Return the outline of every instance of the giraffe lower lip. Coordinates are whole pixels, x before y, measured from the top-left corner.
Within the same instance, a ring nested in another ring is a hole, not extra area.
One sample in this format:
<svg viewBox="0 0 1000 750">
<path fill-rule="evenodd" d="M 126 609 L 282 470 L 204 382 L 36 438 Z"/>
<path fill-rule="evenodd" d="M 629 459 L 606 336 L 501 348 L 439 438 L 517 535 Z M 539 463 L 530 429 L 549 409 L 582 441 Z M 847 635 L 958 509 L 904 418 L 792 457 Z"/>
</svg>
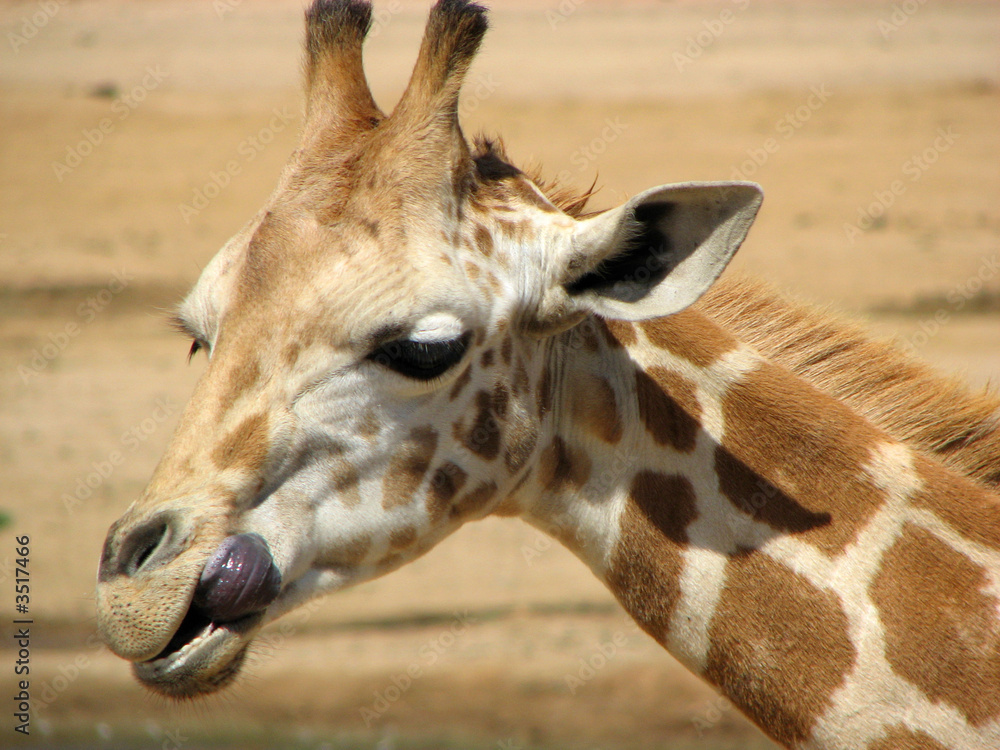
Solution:
<svg viewBox="0 0 1000 750">
<path fill-rule="evenodd" d="M 214 692 L 226 686 L 238 673 L 244 659 L 247 646 L 264 619 L 261 612 L 224 624 L 209 622 L 199 629 L 192 625 L 183 627 L 184 635 L 191 638 L 177 637 L 155 660 L 133 663 L 133 672 L 140 682 L 153 691 L 172 698 L 189 698 Z"/>
<path fill-rule="evenodd" d="M 198 630 L 186 640 L 174 639 L 162 652 L 152 659 L 139 664 L 157 668 L 161 668 L 171 663 L 180 661 L 194 648 L 198 648 L 204 640 L 219 629 L 214 624 L 209 623 Z"/>
<path fill-rule="evenodd" d="M 198 638 L 208 629 L 214 627 L 213 621 L 196 607 L 192 605 L 175 634 L 161 652 L 148 661 L 153 662 L 162 660 L 178 652 Z"/>
<path fill-rule="evenodd" d="M 178 629 L 165 648 L 153 658 L 139 663 L 144 664 L 151 664 L 168 660 L 193 645 L 207 636 L 219 631 L 226 631 L 233 635 L 241 635 L 246 633 L 263 618 L 263 612 L 255 612 L 227 622 L 219 622 L 211 618 L 196 605 L 192 605 Z"/>
</svg>

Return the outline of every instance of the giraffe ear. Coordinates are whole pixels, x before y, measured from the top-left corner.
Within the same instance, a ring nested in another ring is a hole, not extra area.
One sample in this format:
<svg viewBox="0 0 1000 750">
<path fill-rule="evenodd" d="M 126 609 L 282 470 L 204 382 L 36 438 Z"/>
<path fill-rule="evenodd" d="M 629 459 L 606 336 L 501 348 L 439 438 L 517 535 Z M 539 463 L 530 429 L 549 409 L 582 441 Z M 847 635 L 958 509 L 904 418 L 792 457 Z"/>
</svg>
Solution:
<svg viewBox="0 0 1000 750">
<path fill-rule="evenodd" d="M 681 311 L 696 301 L 717 279 L 744 240 L 764 197 L 758 184 L 744 182 L 690 183 L 657 187 L 640 194 L 622 206 L 579 222 L 573 229 L 569 252 L 557 262 L 556 283 L 546 292 L 534 326 L 538 332 L 552 333 L 574 324 L 588 312 L 614 319 L 635 320 L 665 316 Z"/>
</svg>

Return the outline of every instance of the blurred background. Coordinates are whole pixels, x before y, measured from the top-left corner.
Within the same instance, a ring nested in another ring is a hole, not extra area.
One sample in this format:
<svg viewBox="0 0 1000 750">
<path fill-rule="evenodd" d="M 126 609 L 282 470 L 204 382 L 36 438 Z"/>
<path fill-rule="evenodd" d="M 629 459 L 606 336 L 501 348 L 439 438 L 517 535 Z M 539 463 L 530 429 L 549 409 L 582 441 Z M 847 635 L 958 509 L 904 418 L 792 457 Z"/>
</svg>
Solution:
<svg viewBox="0 0 1000 750">
<path fill-rule="evenodd" d="M 13 606 L 14 537 L 30 536 L 32 735 L 15 735 L 9 700 L 0 720 L 0 747 L 193 747 L 590 749 L 647 748 L 766 748 L 774 746 L 630 623 L 586 568 L 555 542 L 515 520 L 487 520 L 471 525 L 407 569 L 291 614 L 264 634 L 242 681 L 224 696 L 180 706 L 148 696 L 133 682 L 126 664 L 102 650 L 94 635 L 93 582 L 105 530 L 142 489 L 204 364 L 166 324 L 166 316 L 212 255 L 264 202 L 298 137 L 303 0 L 95 1 L 0 3 L 0 582 L 0 612 Z M 939 367 L 983 386 L 1000 371 L 1000 7 L 996 2 L 734 1 L 495 0 L 490 33 L 466 83 L 462 111 L 466 131 L 502 134 L 514 159 L 584 189 L 597 177 L 596 207 L 611 207 L 641 189 L 676 180 L 753 179 L 766 190 L 765 205 L 731 272 L 761 276 L 790 293 L 865 321 Z M 410 75 L 430 1 L 380 0 L 365 57 L 376 100 L 390 110 Z M 13 687 L 14 640 L 3 638 L 0 685 Z"/>
</svg>

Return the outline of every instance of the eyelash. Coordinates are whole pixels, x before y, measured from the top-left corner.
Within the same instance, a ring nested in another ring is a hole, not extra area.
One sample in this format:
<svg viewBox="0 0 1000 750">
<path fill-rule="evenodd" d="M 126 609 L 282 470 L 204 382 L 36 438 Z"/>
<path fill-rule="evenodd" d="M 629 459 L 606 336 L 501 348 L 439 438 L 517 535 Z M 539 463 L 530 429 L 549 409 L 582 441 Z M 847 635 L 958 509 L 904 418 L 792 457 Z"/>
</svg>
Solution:
<svg viewBox="0 0 1000 750">
<path fill-rule="evenodd" d="M 207 345 L 194 331 L 180 314 L 174 314 L 168 320 L 169 326 L 174 330 L 184 336 L 193 339 L 188 354 L 187 359 L 189 363 L 197 352 L 203 349 L 207 350 Z"/>
<path fill-rule="evenodd" d="M 368 355 L 368 359 L 407 377 L 424 381 L 430 381 L 442 375 L 461 361 L 469 345 L 471 335 L 467 333 L 455 339 L 437 342 L 419 342 L 406 339 L 400 339 L 389 342 L 377 348 Z"/>
</svg>

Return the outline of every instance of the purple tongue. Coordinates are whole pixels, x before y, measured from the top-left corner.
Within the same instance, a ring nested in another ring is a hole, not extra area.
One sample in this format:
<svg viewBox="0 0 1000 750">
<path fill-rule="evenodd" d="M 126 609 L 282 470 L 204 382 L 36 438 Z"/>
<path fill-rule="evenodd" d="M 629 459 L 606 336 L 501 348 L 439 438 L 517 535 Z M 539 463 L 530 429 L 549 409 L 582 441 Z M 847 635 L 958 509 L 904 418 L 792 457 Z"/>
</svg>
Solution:
<svg viewBox="0 0 1000 750">
<path fill-rule="evenodd" d="M 277 597 L 281 587 L 281 575 L 273 561 L 266 541 L 259 534 L 245 533 L 227 537 L 210 559 L 202 573 L 194 598 L 194 604 L 212 620 L 219 623 L 231 622 L 251 613 L 262 611 Z"/>
</svg>

